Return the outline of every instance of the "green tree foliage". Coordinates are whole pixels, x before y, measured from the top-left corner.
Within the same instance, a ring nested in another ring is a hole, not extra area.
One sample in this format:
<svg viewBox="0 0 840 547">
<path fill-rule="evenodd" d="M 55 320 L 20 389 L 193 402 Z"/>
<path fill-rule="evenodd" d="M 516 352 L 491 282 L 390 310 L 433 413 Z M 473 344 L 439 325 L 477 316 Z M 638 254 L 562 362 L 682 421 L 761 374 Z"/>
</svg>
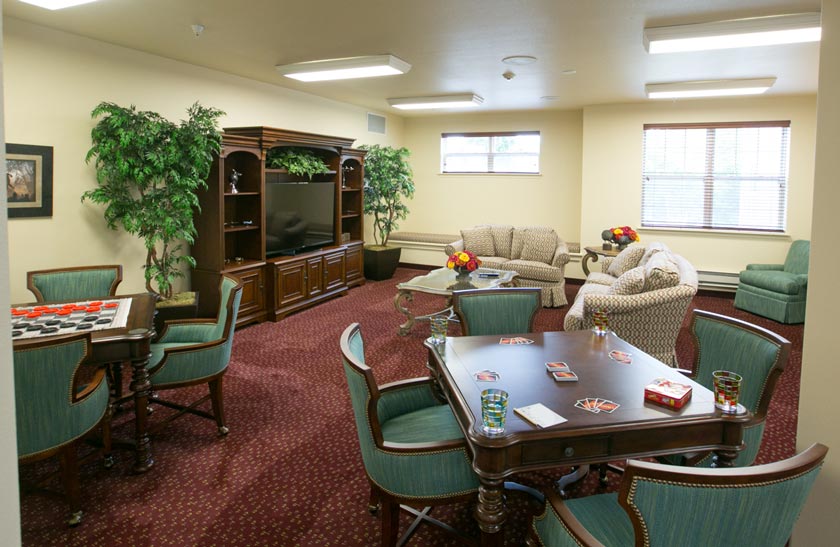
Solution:
<svg viewBox="0 0 840 547">
<path fill-rule="evenodd" d="M 153 112 L 137 111 L 134 105 L 127 108 L 103 101 L 91 113 L 92 118 L 101 118 L 91 132 L 92 146 L 85 157 L 88 164 L 93 158 L 97 176 L 98 187 L 83 194 L 81 199 L 106 206 L 104 216 L 109 228 L 116 230 L 121 226 L 127 232 L 144 240 L 147 253 L 145 265 L 146 289 L 168 299 L 172 297 L 174 280 L 184 275 L 180 266 L 184 263 L 195 268 L 195 259 L 183 252 L 183 243 L 193 244 L 196 233 L 192 215 L 199 207 L 196 190 L 204 187 L 215 155 L 221 151 L 221 133 L 217 126 L 218 119 L 224 112 L 195 103 L 187 111 L 189 118 L 176 124 Z M 158 286 L 158 291 L 153 290 L 152 281 Z"/>
<path fill-rule="evenodd" d="M 401 200 L 413 197 L 415 189 L 411 167 L 408 161 L 410 153 L 407 148 L 394 148 L 389 146 L 369 145 L 359 147 L 367 151 L 364 168 L 364 213 L 374 217 L 373 232 L 375 244 L 383 246 L 387 245 L 390 233 L 398 228 L 397 221 L 407 218 L 408 208 Z"/>
</svg>

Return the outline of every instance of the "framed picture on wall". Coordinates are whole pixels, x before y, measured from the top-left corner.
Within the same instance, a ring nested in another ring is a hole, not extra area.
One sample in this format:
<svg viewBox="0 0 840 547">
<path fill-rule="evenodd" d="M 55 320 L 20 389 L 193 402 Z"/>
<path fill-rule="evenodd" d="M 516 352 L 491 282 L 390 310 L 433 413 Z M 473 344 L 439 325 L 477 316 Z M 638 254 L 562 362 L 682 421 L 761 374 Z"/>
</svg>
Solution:
<svg viewBox="0 0 840 547">
<path fill-rule="evenodd" d="M 52 217 L 53 187 L 53 147 L 21 144 L 6 143 L 6 152 L 7 201 L 9 218 L 38 217 Z"/>
</svg>

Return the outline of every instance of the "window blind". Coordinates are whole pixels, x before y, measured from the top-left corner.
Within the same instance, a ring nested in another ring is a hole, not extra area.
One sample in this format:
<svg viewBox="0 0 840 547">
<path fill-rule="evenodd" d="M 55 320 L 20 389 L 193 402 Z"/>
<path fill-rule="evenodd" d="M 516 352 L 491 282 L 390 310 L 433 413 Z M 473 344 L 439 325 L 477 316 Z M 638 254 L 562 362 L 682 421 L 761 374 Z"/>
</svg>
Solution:
<svg viewBox="0 0 840 547">
<path fill-rule="evenodd" d="M 648 124 L 644 125 L 642 189 L 642 226 L 724 230 L 783 232 L 786 226 L 790 121 L 702 124 Z"/>
</svg>

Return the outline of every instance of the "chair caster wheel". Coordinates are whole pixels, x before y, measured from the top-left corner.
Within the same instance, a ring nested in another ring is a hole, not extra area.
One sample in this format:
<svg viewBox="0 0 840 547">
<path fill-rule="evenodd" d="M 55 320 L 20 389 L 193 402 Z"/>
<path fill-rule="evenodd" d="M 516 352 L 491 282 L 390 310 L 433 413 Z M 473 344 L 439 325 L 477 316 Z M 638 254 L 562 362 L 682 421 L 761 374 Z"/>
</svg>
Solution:
<svg viewBox="0 0 840 547">
<path fill-rule="evenodd" d="M 103 464 L 106 469 L 110 469 L 114 466 L 115 462 L 113 455 L 109 455 L 103 458 Z"/>
<path fill-rule="evenodd" d="M 380 507 L 379 503 L 374 505 L 369 505 L 368 507 L 368 511 L 372 516 L 376 516 L 379 512 Z"/>
<path fill-rule="evenodd" d="M 229 428 L 225 426 L 220 426 L 218 429 L 219 435 L 221 435 L 223 436 L 228 434 L 229 432 Z"/>
<path fill-rule="evenodd" d="M 70 527 L 74 527 L 79 525 L 81 523 L 83 511 L 79 511 L 73 512 L 67 522 Z"/>
</svg>

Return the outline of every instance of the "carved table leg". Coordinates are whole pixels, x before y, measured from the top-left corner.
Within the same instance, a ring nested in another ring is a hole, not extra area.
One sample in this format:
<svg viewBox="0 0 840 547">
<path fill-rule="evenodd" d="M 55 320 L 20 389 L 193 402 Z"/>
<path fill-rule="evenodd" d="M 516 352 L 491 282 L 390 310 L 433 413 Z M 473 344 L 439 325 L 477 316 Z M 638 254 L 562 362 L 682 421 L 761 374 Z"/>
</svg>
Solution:
<svg viewBox="0 0 840 547">
<path fill-rule="evenodd" d="M 135 462 L 133 468 L 134 473 L 143 473 L 149 470 L 155 464 L 152 456 L 147 425 L 148 400 L 151 389 L 147 367 L 150 356 L 150 338 L 145 338 L 138 343 L 138 351 L 132 358 L 132 374 L 131 389 L 134 393 L 135 415 Z"/>
<path fill-rule="evenodd" d="M 581 267 L 587 278 L 590 272 L 588 265 L 589 261 L 598 263 L 598 255 L 587 250 L 585 255 L 582 258 L 581 263 Z"/>
<path fill-rule="evenodd" d="M 481 477 L 477 504 L 475 510 L 475 516 L 481 531 L 481 546 L 502 546 L 504 542 L 504 536 L 503 525 L 506 520 L 506 514 L 504 502 L 504 479 L 489 479 Z"/>
<path fill-rule="evenodd" d="M 732 450 L 719 450 L 715 452 L 715 462 L 714 467 L 721 468 L 729 468 L 734 467 L 734 462 L 738 455 L 738 451 Z"/>
<path fill-rule="evenodd" d="M 407 303 L 413 301 L 413 296 L 410 291 L 400 290 L 394 298 L 394 305 L 397 311 L 403 314 L 407 317 L 407 321 L 399 326 L 399 335 L 406 336 L 414 324 L 415 318 L 404 305 L 401 305 L 401 300 L 403 300 Z"/>
</svg>

